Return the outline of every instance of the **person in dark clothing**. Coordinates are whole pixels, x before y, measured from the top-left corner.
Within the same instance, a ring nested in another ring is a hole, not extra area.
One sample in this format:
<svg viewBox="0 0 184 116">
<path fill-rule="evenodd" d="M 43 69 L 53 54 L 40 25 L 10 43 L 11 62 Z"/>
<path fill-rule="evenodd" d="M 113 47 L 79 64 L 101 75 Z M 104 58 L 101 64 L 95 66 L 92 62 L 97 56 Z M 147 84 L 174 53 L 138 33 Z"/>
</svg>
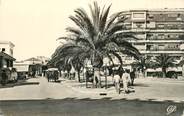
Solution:
<svg viewBox="0 0 184 116">
<path fill-rule="evenodd" d="M 130 72 L 131 84 L 133 87 L 135 76 L 135 69 L 134 69 Z"/>
<path fill-rule="evenodd" d="M 6 85 L 7 78 L 8 78 L 5 70 L 2 70 L 2 85 Z"/>
<path fill-rule="evenodd" d="M 124 72 L 124 69 L 120 66 L 118 70 L 118 73 L 120 77 L 121 79 Z"/>
</svg>

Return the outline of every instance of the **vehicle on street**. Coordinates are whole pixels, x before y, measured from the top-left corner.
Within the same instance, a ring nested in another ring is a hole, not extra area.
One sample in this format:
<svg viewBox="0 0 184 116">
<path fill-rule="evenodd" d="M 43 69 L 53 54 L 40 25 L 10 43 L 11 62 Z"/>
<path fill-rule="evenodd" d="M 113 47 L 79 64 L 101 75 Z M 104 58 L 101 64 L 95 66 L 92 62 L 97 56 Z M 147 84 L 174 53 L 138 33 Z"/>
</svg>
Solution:
<svg viewBox="0 0 184 116">
<path fill-rule="evenodd" d="M 58 81 L 59 77 L 59 72 L 57 68 L 50 68 L 46 70 L 46 76 L 48 80 L 48 82 L 53 81 L 55 82 Z"/>
</svg>

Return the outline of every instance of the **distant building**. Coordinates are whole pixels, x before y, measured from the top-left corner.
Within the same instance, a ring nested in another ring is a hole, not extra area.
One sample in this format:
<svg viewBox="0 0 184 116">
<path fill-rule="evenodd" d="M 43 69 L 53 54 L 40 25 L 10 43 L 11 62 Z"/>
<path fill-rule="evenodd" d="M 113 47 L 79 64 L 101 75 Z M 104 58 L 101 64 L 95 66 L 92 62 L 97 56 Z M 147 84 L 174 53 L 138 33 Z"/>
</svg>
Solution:
<svg viewBox="0 0 184 116">
<path fill-rule="evenodd" d="M 21 61 L 19 61 L 15 62 L 14 66 L 17 70 L 19 72 L 26 73 L 30 74 L 31 72 L 35 72 L 37 76 L 38 75 L 41 75 L 44 70 L 45 70 L 45 66 L 48 61 L 48 58 L 43 56 L 40 56 L 36 57 L 32 57 L 28 59 Z"/>
<path fill-rule="evenodd" d="M 34 57 L 32 57 L 23 61 L 25 62 L 23 63 L 30 64 L 42 64 L 42 61 L 41 60 Z"/>
<path fill-rule="evenodd" d="M 15 46 L 12 42 L 8 41 L 0 41 L 0 51 L 2 51 L 7 54 L 13 57 L 13 50 Z"/>
<path fill-rule="evenodd" d="M 7 41 L 0 41 L 0 69 L 3 68 L 10 68 L 8 67 L 12 68 L 13 66 L 13 61 L 17 60 L 14 58 L 13 57 L 13 49 L 15 45 L 11 42 Z"/>
</svg>

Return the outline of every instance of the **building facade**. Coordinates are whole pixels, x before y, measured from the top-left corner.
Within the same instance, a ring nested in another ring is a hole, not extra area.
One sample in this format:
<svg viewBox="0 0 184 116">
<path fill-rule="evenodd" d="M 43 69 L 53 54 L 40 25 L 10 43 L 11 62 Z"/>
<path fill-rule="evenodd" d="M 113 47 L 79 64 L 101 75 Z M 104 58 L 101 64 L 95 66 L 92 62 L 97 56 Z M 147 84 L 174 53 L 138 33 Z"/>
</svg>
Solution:
<svg viewBox="0 0 184 116">
<path fill-rule="evenodd" d="M 12 42 L 8 41 L 0 41 L 0 51 L 2 51 L 7 54 L 13 57 L 13 50 L 15 46 Z"/>
<path fill-rule="evenodd" d="M 7 41 L 0 41 L 0 70 L 2 68 L 6 68 L 11 67 L 12 69 L 13 65 L 13 61 L 15 61 L 15 58 L 13 58 L 13 49 L 15 45 L 11 42 Z"/>
<path fill-rule="evenodd" d="M 168 54 L 176 58 L 174 59 L 178 62 L 182 60 L 184 55 L 184 9 L 157 9 L 155 10 L 137 10 L 123 11 L 122 17 L 123 16 L 127 18 L 127 19 L 124 24 L 126 28 L 125 32 L 133 32 L 138 39 L 139 40 L 130 40 L 131 43 L 139 50 L 141 54 L 145 55 L 146 57 L 150 57 L 150 59 L 154 59 L 154 57 L 159 55 L 162 54 Z M 130 63 L 134 61 L 132 57 L 128 57 L 123 58 Z M 181 71 L 181 67 L 180 69 L 176 69 Z"/>
<path fill-rule="evenodd" d="M 40 75 L 40 77 L 45 70 L 46 65 L 49 59 L 50 58 L 48 58 L 44 56 L 38 56 L 36 57 L 32 57 L 28 59 L 22 61 L 18 61 L 14 63 L 14 67 L 16 68 L 18 73 L 27 74 L 25 73 L 29 74 L 33 72 L 37 75 Z"/>
</svg>

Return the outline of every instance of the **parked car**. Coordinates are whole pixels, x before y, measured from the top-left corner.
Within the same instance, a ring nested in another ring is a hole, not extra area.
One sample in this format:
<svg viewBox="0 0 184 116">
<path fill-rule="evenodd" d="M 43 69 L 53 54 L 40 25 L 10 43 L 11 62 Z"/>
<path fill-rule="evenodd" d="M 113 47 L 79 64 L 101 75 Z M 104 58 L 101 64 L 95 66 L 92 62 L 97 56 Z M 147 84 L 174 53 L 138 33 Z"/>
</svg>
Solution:
<svg viewBox="0 0 184 116">
<path fill-rule="evenodd" d="M 48 82 L 52 81 L 56 81 L 55 82 L 59 79 L 59 72 L 57 68 L 49 68 L 46 72 L 46 77 L 47 75 Z"/>
</svg>

